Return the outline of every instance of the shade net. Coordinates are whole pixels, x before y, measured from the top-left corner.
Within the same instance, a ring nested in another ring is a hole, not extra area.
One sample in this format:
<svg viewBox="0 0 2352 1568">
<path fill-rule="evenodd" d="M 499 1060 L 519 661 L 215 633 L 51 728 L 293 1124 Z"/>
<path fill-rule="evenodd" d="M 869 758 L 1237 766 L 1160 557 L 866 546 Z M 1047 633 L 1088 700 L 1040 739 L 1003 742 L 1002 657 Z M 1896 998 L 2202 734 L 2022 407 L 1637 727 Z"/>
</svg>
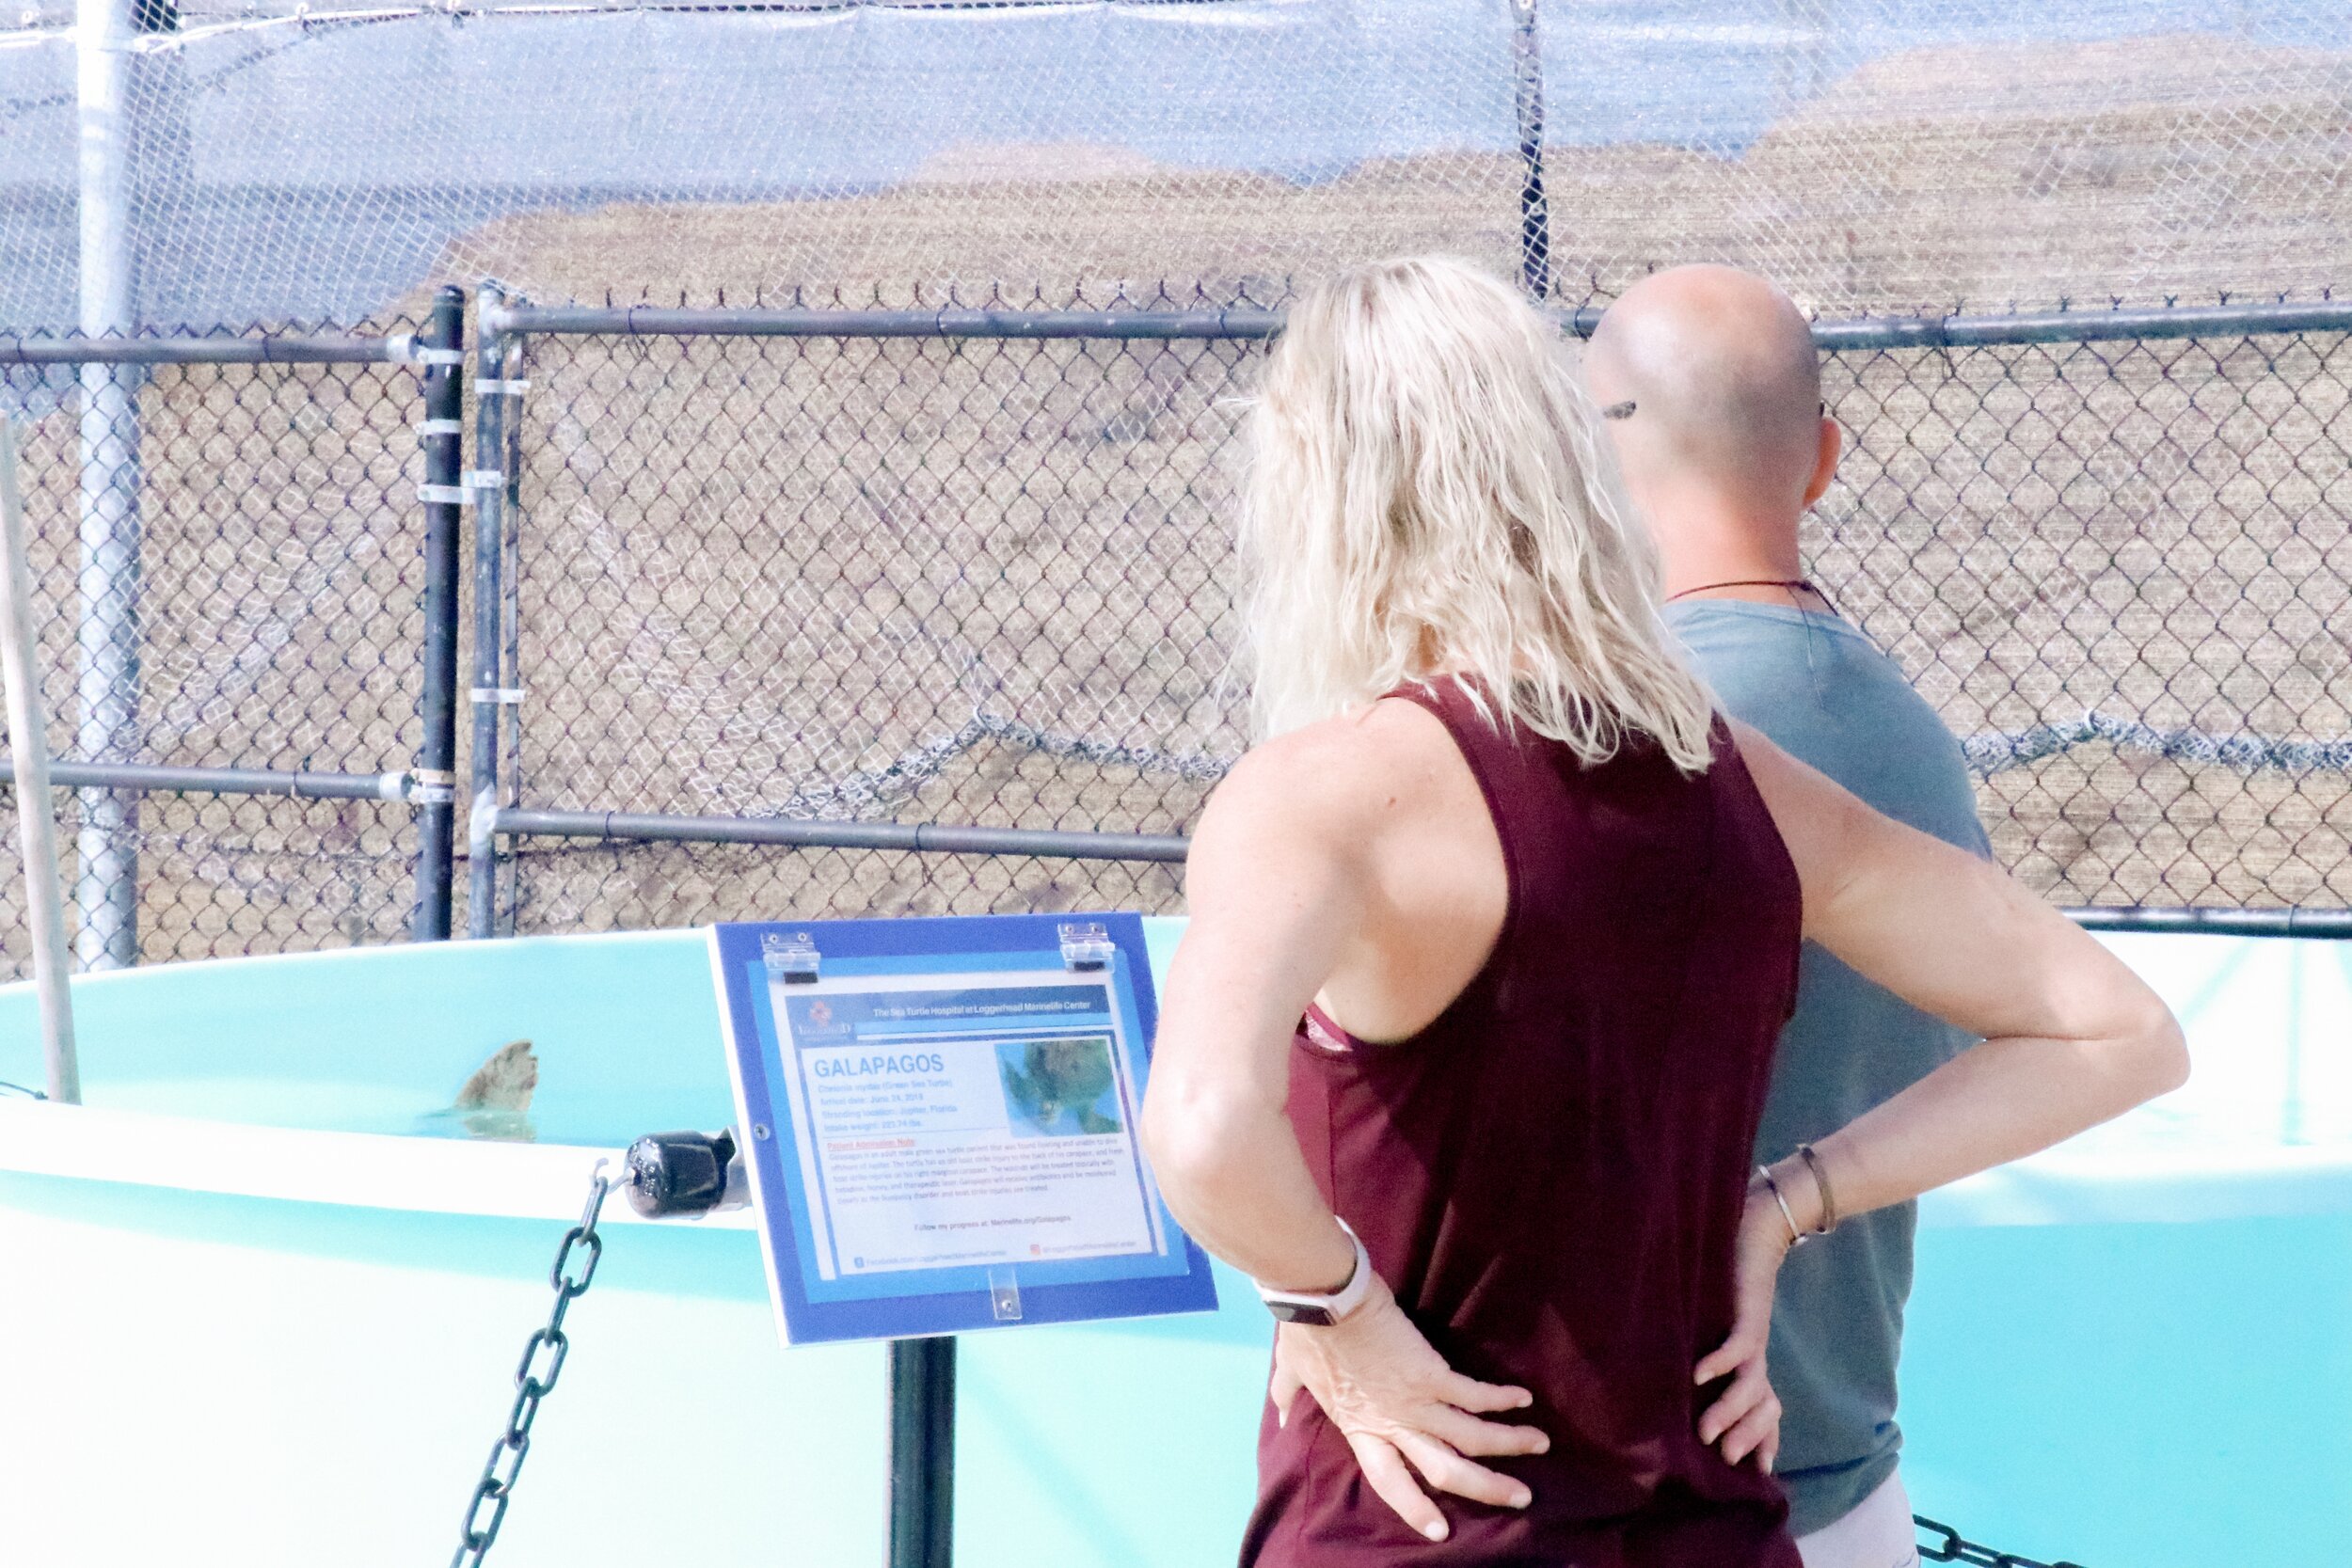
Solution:
<svg viewBox="0 0 2352 1568">
<path fill-rule="evenodd" d="M 277 0 L 142 0 L 121 56 L 119 174 L 89 166 L 72 12 L 49 0 L 0 44 L 0 328 L 124 325 L 121 302 L 87 317 L 75 295 L 86 190 L 97 245 L 123 248 L 135 277 L 126 315 L 145 327 L 362 321 L 408 306 L 429 282 L 497 277 L 539 301 L 783 299 L 803 289 L 906 302 L 943 296 L 1114 301 L 1124 292 L 1279 300 L 1301 277 L 1383 253 L 1442 247 L 1518 268 L 1529 139 L 1541 147 L 1549 289 L 1567 301 L 1608 296 L 1649 264 L 1710 257 L 1761 267 L 1823 314 L 2319 293 L 2337 281 L 2349 189 L 2339 171 L 2352 119 L 2352 12 L 2331 0 L 2213 7 L 2182 0 L 1684 0 L 1555 2 L 1530 24 L 1508 0 L 1289 0 L 1255 3 L 651 8 L 553 5 L 421 9 Z"/>
</svg>

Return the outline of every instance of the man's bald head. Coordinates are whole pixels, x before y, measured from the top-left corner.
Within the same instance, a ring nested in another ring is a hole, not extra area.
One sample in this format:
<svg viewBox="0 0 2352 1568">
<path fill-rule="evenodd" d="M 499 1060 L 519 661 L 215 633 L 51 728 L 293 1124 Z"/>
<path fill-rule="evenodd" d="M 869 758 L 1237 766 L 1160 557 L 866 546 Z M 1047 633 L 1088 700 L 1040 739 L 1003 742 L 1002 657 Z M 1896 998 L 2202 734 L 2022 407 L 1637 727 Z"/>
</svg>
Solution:
<svg viewBox="0 0 2352 1568">
<path fill-rule="evenodd" d="M 1613 415 L 1629 403 L 1632 409 L 1610 423 L 1627 482 L 1637 491 L 1704 485 L 1772 517 L 1785 513 L 1789 525 L 1813 498 L 1823 448 L 1820 364 L 1807 322 L 1785 294 L 1762 278 L 1724 266 L 1691 265 L 1654 274 L 1630 289 L 1604 313 L 1585 353 L 1586 376 L 1595 400 Z"/>
</svg>

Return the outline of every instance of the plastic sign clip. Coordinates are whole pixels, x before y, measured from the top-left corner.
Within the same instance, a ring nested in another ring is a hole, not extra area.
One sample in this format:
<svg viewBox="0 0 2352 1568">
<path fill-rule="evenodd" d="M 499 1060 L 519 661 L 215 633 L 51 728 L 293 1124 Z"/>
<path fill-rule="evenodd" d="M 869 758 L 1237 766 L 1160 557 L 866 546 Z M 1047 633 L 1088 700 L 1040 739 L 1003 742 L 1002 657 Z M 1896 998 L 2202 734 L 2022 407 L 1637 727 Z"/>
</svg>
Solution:
<svg viewBox="0 0 2352 1568">
<path fill-rule="evenodd" d="M 1021 1294 L 1016 1273 L 1010 1265 L 989 1268 L 988 1279 L 993 1315 L 998 1323 L 1019 1322 L 1023 1316 Z"/>
<path fill-rule="evenodd" d="M 820 956 L 806 932 L 787 934 L 770 933 L 762 937 L 762 960 L 769 975 L 787 984 L 813 984 L 819 978 Z"/>
<path fill-rule="evenodd" d="M 1108 968 L 1117 950 L 1104 925 L 1098 922 L 1062 924 L 1058 928 L 1060 953 L 1066 968 L 1079 972 L 1099 971 Z"/>
</svg>

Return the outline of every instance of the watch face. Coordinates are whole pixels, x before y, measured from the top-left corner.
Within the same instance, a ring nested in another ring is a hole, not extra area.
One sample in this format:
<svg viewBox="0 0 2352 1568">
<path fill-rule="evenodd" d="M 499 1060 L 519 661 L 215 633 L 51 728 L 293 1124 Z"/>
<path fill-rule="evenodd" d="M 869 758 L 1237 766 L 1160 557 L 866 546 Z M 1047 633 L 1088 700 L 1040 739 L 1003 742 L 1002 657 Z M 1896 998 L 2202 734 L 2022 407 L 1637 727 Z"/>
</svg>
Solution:
<svg viewBox="0 0 2352 1568">
<path fill-rule="evenodd" d="M 1266 1305 L 1272 1316 L 1280 1322 L 1297 1323 L 1310 1326 L 1331 1326 L 1333 1320 L 1329 1311 L 1326 1307 L 1302 1303 L 1276 1300 L 1268 1300 Z"/>
</svg>

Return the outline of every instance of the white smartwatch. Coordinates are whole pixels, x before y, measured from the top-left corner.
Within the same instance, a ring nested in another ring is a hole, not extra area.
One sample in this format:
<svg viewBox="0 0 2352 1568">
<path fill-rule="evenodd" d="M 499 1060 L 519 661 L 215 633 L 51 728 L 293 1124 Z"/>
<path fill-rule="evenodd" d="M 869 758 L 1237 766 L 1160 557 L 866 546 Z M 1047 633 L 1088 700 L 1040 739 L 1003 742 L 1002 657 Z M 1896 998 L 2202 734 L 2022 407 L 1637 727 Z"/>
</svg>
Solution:
<svg viewBox="0 0 2352 1568">
<path fill-rule="evenodd" d="M 1354 1247 L 1354 1263 L 1347 1280 L 1334 1292 L 1321 1293 L 1282 1291 L 1254 1281 L 1263 1301 L 1277 1321 L 1312 1326 L 1334 1326 L 1357 1310 L 1369 1296 L 1375 1276 L 1373 1265 L 1363 1243 L 1344 1220 L 1337 1221 Z"/>
</svg>

